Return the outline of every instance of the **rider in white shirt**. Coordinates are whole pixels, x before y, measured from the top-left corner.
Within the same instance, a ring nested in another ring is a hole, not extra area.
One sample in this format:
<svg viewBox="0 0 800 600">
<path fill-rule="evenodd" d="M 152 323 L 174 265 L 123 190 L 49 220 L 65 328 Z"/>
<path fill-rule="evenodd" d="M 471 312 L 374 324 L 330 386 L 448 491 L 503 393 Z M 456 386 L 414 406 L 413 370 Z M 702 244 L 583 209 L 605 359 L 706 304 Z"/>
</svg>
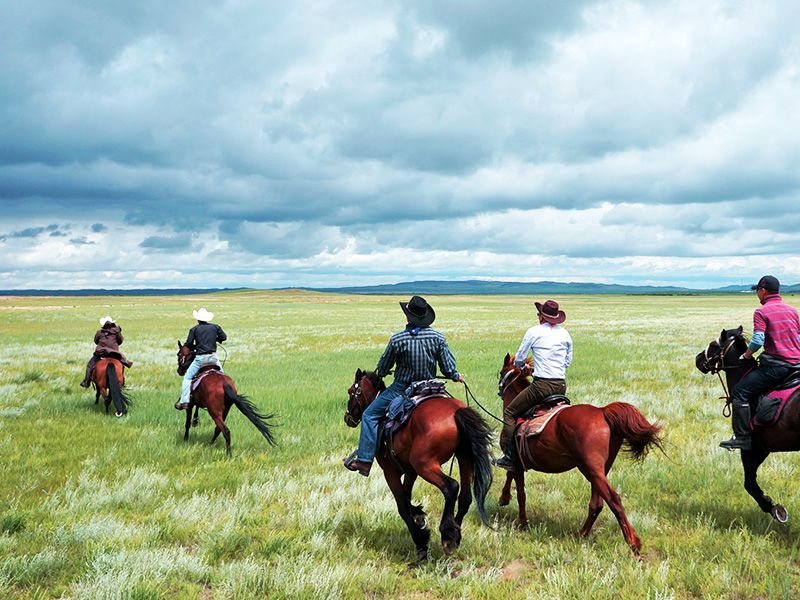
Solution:
<svg viewBox="0 0 800 600">
<path fill-rule="evenodd" d="M 551 299 L 543 304 L 535 302 L 538 312 L 539 324 L 528 329 L 515 356 L 515 366 L 523 370 L 526 366 L 525 360 L 530 352 L 533 356 L 534 376 L 530 385 L 513 399 L 504 410 L 504 426 L 499 440 L 504 455 L 495 461 L 496 466 L 510 470 L 515 468 L 513 458 L 513 435 L 516 419 L 551 395 L 566 395 L 566 369 L 571 365 L 573 342 L 567 330 L 560 325 L 566 318 L 564 311 L 559 310 L 558 304 Z"/>
</svg>

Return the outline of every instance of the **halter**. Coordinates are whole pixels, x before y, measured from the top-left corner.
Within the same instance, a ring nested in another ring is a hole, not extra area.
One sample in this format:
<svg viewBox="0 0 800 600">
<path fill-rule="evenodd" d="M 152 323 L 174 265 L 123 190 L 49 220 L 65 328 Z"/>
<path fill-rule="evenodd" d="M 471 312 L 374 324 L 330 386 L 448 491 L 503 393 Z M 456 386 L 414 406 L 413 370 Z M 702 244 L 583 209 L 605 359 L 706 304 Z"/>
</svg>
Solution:
<svg viewBox="0 0 800 600">
<path fill-rule="evenodd" d="M 718 339 L 717 343 L 720 347 L 719 359 L 716 367 L 710 366 L 710 358 L 708 354 L 711 346 L 710 342 L 703 353 L 706 360 L 706 365 L 711 373 L 717 375 L 723 390 L 724 395 L 719 397 L 719 399 L 725 399 L 725 404 L 722 411 L 723 417 L 727 418 L 731 416 L 731 397 L 729 391 L 721 374 L 723 371 L 744 368 L 740 365 L 725 366 L 724 362 L 724 358 L 733 346 L 738 338 L 737 336 L 732 336 L 730 340 L 723 349 Z"/>
</svg>

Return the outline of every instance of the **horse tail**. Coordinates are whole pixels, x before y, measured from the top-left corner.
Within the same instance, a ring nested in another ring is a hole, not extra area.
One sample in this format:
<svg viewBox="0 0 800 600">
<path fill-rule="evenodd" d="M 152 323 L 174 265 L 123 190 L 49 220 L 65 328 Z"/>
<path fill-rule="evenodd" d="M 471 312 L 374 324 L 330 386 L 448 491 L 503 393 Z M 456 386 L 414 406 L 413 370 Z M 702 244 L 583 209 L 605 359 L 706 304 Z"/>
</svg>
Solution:
<svg viewBox="0 0 800 600">
<path fill-rule="evenodd" d="M 473 491 L 480 519 L 485 525 L 490 526 L 490 522 L 485 507 L 485 500 L 492 482 L 492 472 L 489 451 L 492 439 L 492 432 L 482 417 L 473 408 L 465 407 L 457 410 L 454 417 L 459 434 L 459 447 L 457 451 L 471 460 L 473 468 Z"/>
<path fill-rule="evenodd" d="M 127 413 L 127 408 L 130 404 L 130 398 L 124 394 L 119 380 L 117 376 L 116 365 L 112 362 L 108 364 L 106 371 L 106 375 L 108 390 L 113 402 L 118 415 Z"/>
<path fill-rule="evenodd" d="M 254 425 L 269 443 L 274 446 L 277 445 L 270 428 L 268 421 L 275 416 L 271 414 L 260 414 L 250 400 L 245 396 L 237 394 L 226 382 L 223 385 L 225 397 L 228 401 L 235 405 Z"/>
<path fill-rule="evenodd" d="M 662 428 L 658 423 L 650 423 L 636 407 L 628 403 L 620 402 L 614 402 L 602 408 L 605 419 L 609 425 L 613 434 L 623 438 L 625 445 L 625 450 L 637 461 L 643 460 L 653 446 L 657 447 L 660 451 L 666 455 L 662 446 L 663 441 Z"/>
</svg>

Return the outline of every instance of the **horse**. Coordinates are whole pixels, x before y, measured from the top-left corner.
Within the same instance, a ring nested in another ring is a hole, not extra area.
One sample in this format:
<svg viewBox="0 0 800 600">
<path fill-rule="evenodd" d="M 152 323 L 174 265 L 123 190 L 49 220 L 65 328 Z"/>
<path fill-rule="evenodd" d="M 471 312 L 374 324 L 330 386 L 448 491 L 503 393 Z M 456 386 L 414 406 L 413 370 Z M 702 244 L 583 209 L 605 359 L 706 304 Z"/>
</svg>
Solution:
<svg viewBox="0 0 800 600">
<path fill-rule="evenodd" d="M 275 416 L 271 414 L 261 414 L 246 396 L 239 395 L 232 379 L 215 368 L 211 373 L 207 374 L 190 396 L 190 405 L 186 409 L 186 417 L 184 441 L 188 441 L 190 428 L 192 424 L 192 407 L 206 408 L 216 427 L 210 444 L 213 444 L 221 432 L 226 442 L 226 454 L 231 457 L 231 440 L 230 431 L 224 422 L 231 406 L 235 405 L 253 424 L 270 444 L 275 446 L 276 442 L 271 431 L 269 421 Z M 195 357 L 195 353 L 187 346 L 178 340 L 178 374 L 183 376 Z M 201 372 L 207 369 L 201 368 Z"/>
<path fill-rule="evenodd" d="M 614 402 L 602 408 L 586 404 L 570 406 L 555 414 L 538 436 L 526 438 L 526 456 L 533 458 L 527 464 L 522 457 L 517 457 L 518 469 L 508 472 L 499 502 L 501 506 L 509 505 L 511 481 L 516 483 L 519 510 L 518 525 L 525 529 L 528 525 L 525 503 L 524 471 L 530 469 L 547 473 L 562 473 L 577 467 L 591 485 L 591 495 L 587 517 L 580 531 L 582 537 L 588 536 L 605 502 L 613 512 L 621 528 L 624 539 L 635 555 L 639 556 L 642 544 L 628 520 L 620 497 L 607 480 L 607 476 L 621 447 L 625 444 L 625 450 L 637 461 L 642 461 L 652 447 L 657 447 L 663 452 L 660 424 L 652 424 L 630 403 Z M 499 392 L 505 408 L 529 383 L 524 371 L 517 368 L 511 355 L 506 353 L 503 365 L 498 374 Z"/>
<path fill-rule="evenodd" d="M 789 397 L 778 422 L 771 426 L 755 429 L 752 433 L 752 450 L 741 450 L 741 458 L 744 474 L 744 487 L 762 510 L 781 523 L 787 522 L 789 517 L 788 511 L 782 505 L 774 503 L 772 499 L 764 494 L 757 481 L 757 470 L 771 452 L 791 452 L 800 450 L 800 391 L 796 391 Z M 708 344 L 705 350 L 696 355 L 695 366 L 703 373 L 717 374 L 722 381 L 721 373 L 725 372 L 727 387 L 724 398 L 730 402 L 727 390 L 731 390 L 756 364 L 754 360 L 740 360 L 741 356 L 747 348 L 748 344 L 743 334 L 743 329 L 740 325 L 737 329 L 723 329 L 719 337 Z"/>
<path fill-rule="evenodd" d="M 383 471 L 385 479 L 395 499 L 400 516 L 406 525 L 416 548 L 417 562 L 427 560 L 430 535 L 422 505 L 412 505 L 412 489 L 418 476 L 439 489 L 445 500 L 442 518 L 439 529 L 445 554 L 451 555 L 460 545 L 462 521 L 474 499 L 469 489 L 472 484 L 479 517 L 484 524 L 490 526 L 485 507 L 485 500 L 492 482 L 492 473 L 489 452 L 491 441 L 491 431 L 479 414 L 451 395 L 429 398 L 417 406 L 408 421 L 387 440 L 380 441 L 376 458 Z M 348 390 L 349 399 L 344 419 L 348 426 L 357 427 L 366 408 L 385 387 L 381 378 L 374 372 L 357 369 L 353 383 Z M 441 466 L 455 455 L 459 465 L 460 483 L 442 472 Z"/>
<path fill-rule="evenodd" d="M 106 415 L 109 413 L 109 407 L 112 401 L 116 409 L 115 416 L 121 417 L 127 414 L 131 399 L 121 390 L 124 383 L 124 371 L 122 363 L 117 358 L 109 357 L 103 357 L 98 360 L 91 377 L 95 388 L 95 404 L 98 404 L 101 397 L 104 399 Z"/>
</svg>

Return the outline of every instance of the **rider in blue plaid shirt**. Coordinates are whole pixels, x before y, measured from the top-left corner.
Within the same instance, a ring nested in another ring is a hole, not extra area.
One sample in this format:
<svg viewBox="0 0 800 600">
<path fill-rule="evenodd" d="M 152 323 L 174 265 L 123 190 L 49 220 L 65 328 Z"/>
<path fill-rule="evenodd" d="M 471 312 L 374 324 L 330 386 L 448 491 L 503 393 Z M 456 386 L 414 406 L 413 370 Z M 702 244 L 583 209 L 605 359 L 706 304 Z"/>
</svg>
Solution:
<svg viewBox="0 0 800 600">
<path fill-rule="evenodd" d="M 400 305 L 407 318 L 407 325 L 404 330 L 393 335 L 378 363 L 376 370 L 378 376 L 385 377 L 395 365 L 394 382 L 376 397 L 363 414 L 358 449 L 354 457 L 345 462 L 346 468 L 368 476 L 377 448 L 377 432 L 379 421 L 386 417 L 387 413 L 391 416 L 399 413 L 405 399 L 404 392 L 412 382 L 436 378 L 437 363 L 443 374 L 454 381 L 464 381 L 456 368 L 456 362 L 443 334 L 429 327 L 435 319 L 435 312 L 425 300 L 418 296 L 414 296 L 406 303 L 401 301 Z"/>
</svg>

